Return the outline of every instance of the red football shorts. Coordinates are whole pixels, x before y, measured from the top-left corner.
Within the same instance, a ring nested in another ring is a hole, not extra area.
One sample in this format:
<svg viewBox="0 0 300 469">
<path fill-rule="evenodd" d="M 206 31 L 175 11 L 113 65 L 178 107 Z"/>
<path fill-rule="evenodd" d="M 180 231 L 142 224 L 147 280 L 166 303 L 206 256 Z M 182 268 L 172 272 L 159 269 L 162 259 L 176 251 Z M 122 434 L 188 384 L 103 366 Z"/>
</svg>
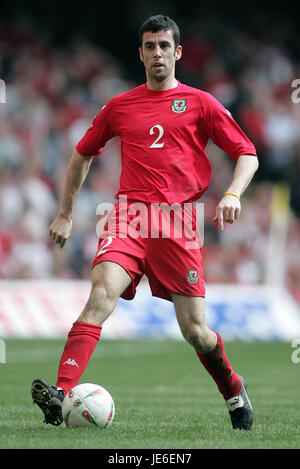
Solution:
<svg viewBox="0 0 300 469">
<path fill-rule="evenodd" d="M 98 248 L 92 267 L 103 261 L 109 261 L 117 263 L 125 269 L 132 279 L 132 284 L 121 294 L 122 298 L 129 300 L 134 298 L 137 286 L 144 274 L 147 276 L 152 295 L 158 297 L 171 300 L 170 292 L 184 295 L 205 297 L 205 290 L 202 263 L 202 249 L 195 208 L 190 204 L 188 210 L 184 211 L 182 205 L 177 204 L 174 210 L 164 210 L 157 204 L 147 204 L 128 201 L 121 206 L 120 202 L 116 204 L 109 214 L 108 220 L 100 234 Z"/>
</svg>

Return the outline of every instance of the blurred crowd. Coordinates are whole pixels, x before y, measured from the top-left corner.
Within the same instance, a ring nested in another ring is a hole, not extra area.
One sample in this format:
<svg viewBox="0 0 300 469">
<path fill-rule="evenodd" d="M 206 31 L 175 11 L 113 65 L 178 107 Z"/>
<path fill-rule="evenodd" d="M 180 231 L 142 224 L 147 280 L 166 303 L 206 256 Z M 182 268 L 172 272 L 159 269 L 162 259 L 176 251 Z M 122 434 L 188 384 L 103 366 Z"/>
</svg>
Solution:
<svg viewBox="0 0 300 469">
<path fill-rule="evenodd" d="M 82 39 L 74 41 L 71 46 L 53 47 L 43 37 L 24 25 L 18 23 L 0 32 L 0 77 L 6 81 L 6 104 L 0 104 L 0 278 L 90 278 L 91 266 L 97 247 L 96 225 L 97 221 L 96 208 L 100 202 L 113 202 L 120 174 L 120 142 L 116 138 L 108 143 L 101 156 L 95 157 L 77 203 L 72 236 L 63 250 L 50 241 L 48 231 L 49 225 L 57 213 L 66 167 L 74 147 L 85 132 L 94 116 L 111 98 L 140 84 L 125 78 L 123 66 L 105 50 Z M 212 185 L 201 200 L 205 203 L 205 229 L 204 252 L 206 282 L 258 284 L 270 281 L 272 258 L 270 247 L 275 225 L 271 207 L 275 186 L 285 182 L 289 199 L 278 234 L 284 254 L 284 283 L 300 303 L 300 104 L 293 103 L 291 82 L 300 76 L 300 67 L 284 48 L 277 44 L 257 39 L 246 33 L 224 31 L 222 37 L 211 38 L 191 26 L 181 39 L 184 46 L 183 58 L 178 65 L 178 78 L 185 83 L 208 91 L 226 106 L 256 146 L 260 160 L 260 169 L 242 200 L 242 214 L 239 222 L 226 228 L 221 236 L 212 220 L 215 208 L 231 178 L 233 166 L 231 159 L 210 142 L 207 149 L 213 168 Z"/>
</svg>

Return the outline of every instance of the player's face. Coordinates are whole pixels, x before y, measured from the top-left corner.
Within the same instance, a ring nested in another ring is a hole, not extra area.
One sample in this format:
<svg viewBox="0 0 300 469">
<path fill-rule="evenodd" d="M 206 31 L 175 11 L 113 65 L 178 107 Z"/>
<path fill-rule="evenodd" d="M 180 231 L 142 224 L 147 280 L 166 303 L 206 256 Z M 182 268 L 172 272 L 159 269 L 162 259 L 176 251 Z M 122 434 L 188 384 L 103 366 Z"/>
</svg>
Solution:
<svg viewBox="0 0 300 469">
<path fill-rule="evenodd" d="M 166 31 L 162 30 L 155 33 L 149 32 L 148 31 L 143 34 L 142 48 L 139 49 L 140 53 L 140 58 L 145 67 L 147 77 L 151 80 L 162 81 L 168 78 L 169 76 L 174 75 L 175 66 L 175 62 L 181 58 L 182 48 L 180 45 L 175 49 L 173 34 L 171 30 Z"/>
</svg>

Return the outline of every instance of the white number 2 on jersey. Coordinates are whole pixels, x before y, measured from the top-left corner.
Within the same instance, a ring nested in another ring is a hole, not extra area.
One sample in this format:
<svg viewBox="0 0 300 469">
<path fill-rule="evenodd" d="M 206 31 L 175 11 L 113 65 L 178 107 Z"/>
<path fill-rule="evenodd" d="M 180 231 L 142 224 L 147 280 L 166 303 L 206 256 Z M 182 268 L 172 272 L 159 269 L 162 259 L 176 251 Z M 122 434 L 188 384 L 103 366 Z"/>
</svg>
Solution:
<svg viewBox="0 0 300 469">
<path fill-rule="evenodd" d="M 154 125 L 150 130 L 150 135 L 156 134 L 154 129 L 158 129 L 158 136 L 156 140 L 150 146 L 150 148 L 161 148 L 164 146 L 164 142 L 157 143 L 159 142 L 159 141 L 162 137 L 164 133 L 164 130 L 162 126 L 158 124 L 156 125 Z"/>
</svg>

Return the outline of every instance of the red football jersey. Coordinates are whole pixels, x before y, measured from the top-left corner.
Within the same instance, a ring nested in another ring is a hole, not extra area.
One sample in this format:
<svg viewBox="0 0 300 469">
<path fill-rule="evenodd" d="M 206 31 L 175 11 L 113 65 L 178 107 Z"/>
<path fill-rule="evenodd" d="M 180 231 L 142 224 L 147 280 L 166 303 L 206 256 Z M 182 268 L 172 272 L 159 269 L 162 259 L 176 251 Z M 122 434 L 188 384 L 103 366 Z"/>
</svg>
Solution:
<svg viewBox="0 0 300 469">
<path fill-rule="evenodd" d="M 256 155 L 255 148 L 225 108 L 210 94 L 178 82 L 178 87 L 164 91 L 152 91 L 144 84 L 113 98 L 98 114 L 84 136 L 75 147 L 80 154 L 90 156 L 98 154 L 110 138 L 119 136 L 121 140 L 122 169 L 119 190 L 115 197 L 125 195 L 131 200 L 173 204 L 197 200 L 209 186 L 211 171 L 211 166 L 205 151 L 209 137 L 214 143 L 235 160 L 243 154 Z"/>
</svg>

